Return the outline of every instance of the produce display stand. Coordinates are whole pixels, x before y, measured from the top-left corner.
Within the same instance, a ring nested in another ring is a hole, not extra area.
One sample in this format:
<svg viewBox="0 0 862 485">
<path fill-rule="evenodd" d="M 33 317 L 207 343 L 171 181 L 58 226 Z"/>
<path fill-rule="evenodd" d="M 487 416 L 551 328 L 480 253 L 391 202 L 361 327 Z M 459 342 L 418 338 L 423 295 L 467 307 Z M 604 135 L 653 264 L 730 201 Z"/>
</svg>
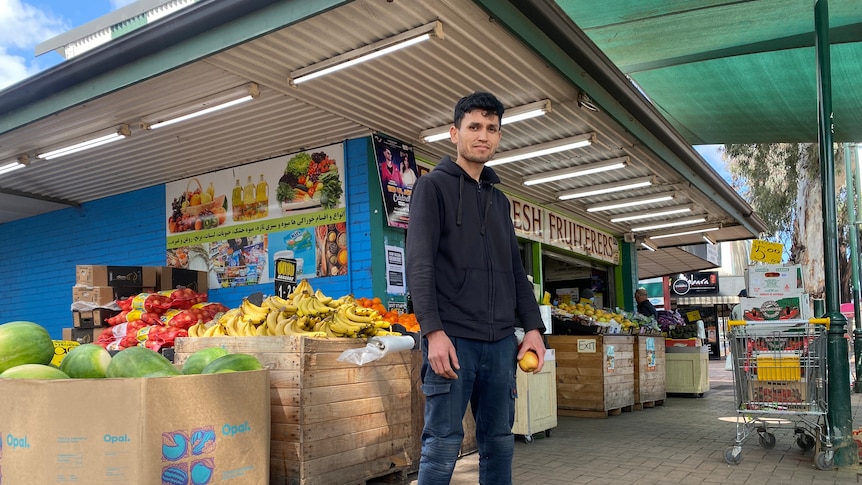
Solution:
<svg viewBox="0 0 862 485">
<path fill-rule="evenodd" d="M 604 418 L 634 409 L 634 336 L 610 335 L 599 334 L 578 336 L 547 335 L 549 345 L 556 353 L 557 415 Z"/>
<path fill-rule="evenodd" d="M 665 338 L 660 334 L 656 335 L 637 335 L 634 347 L 635 355 L 634 364 L 635 368 L 634 393 L 635 409 L 651 408 L 659 405 L 663 405 L 666 398 L 666 373 Z"/>
<path fill-rule="evenodd" d="M 175 363 L 181 366 L 192 353 L 205 348 L 219 346 L 233 353 L 248 353 L 258 358 L 270 373 L 271 432 L 270 441 L 270 484 L 285 485 L 320 485 L 362 483 L 372 478 L 408 472 L 412 465 L 411 445 L 420 438 L 413 433 L 411 404 L 413 400 L 412 361 L 414 352 L 392 352 L 381 359 L 360 366 L 336 360 L 344 350 L 365 346 L 364 340 L 341 338 L 321 339 L 291 336 L 231 337 L 181 338 L 176 341 Z"/>
<path fill-rule="evenodd" d="M 515 404 L 515 418 L 512 430 L 514 434 L 523 436 L 525 441 L 530 444 L 533 440 L 533 434 L 544 432 L 546 437 L 551 437 L 551 430 L 557 426 L 556 362 L 554 349 L 547 349 L 545 353 L 545 363 L 540 373 L 527 373 L 518 368 L 516 374 L 517 398 Z"/>
<path fill-rule="evenodd" d="M 708 347 L 703 346 L 695 347 L 681 347 L 669 346 L 665 348 L 666 354 L 666 393 L 691 394 L 701 398 L 705 392 L 709 390 L 709 360 Z"/>
</svg>

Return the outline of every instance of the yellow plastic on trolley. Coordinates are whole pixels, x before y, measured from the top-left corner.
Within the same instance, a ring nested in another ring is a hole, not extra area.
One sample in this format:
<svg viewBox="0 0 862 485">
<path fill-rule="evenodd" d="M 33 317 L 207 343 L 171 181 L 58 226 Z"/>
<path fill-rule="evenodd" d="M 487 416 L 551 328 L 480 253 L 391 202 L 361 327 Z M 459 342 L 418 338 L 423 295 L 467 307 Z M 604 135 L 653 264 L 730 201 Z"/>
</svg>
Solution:
<svg viewBox="0 0 862 485">
<path fill-rule="evenodd" d="M 776 352 L 764 355 L 759 355 L 756 357 L 757 367 L 757 381 L 799 381 L 801 378 L 801 366 L 800 357 L 797 353 L 789 352 Z"/>
</svg>

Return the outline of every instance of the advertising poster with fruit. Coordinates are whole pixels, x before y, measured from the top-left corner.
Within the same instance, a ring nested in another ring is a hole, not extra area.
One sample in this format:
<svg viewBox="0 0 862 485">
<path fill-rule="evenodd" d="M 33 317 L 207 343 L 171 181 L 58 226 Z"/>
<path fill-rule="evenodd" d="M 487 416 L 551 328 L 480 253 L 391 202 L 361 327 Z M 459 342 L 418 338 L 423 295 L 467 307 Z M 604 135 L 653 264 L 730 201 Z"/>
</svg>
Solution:
<svg viewBox="0 0 862 485">
<path fill-rule="evenodd" d="M 336 144 L 166 183 L 166 201 L 167 265 L 209 272 L 209 288 L 241 286 L 273 282 L 275 254 L 296 259 L 302 277 L 307 278 L 347 274 L 347 240 L 345 220 L 343 144 Z"/>
<path fill-rule="evenodd" d="M 382 195 L 389 227 L 407 228 L 409 220 L 409 208 L 413 185 L 419 176 L 419 172 L 415 159 L 414 150 L 412 146 L 391 138 L 377 134 L 373 137 Z"/>
</svg>

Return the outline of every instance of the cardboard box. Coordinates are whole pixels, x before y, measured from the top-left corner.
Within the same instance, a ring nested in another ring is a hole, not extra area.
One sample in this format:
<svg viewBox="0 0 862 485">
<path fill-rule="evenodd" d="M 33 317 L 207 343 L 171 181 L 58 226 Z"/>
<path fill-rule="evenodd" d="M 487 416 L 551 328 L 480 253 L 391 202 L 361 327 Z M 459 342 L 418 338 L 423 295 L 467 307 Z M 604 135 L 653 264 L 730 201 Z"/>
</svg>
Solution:
<svg viewBox="0 0 862 485">
<path fill-rule="evenodd" d="M 758 406 L 763 403 L 773 403 L 787 405 L 801 405 L 807 402 L 808 397 L 807 386 L 808 382 L 803 380 L 797 381 L 777 381 L 751 380 L 749 383 L 750 401 L 753 405 Z"/>
<path fill-rule="evenodd" d="M 745 270 L 745 279 L 748 296 L 753 298 L 766 297 L 777 298 L 799 296 L 804 293 L 803 276 L 801 265 L 759 265 L 751 266 Z"/>
<path fill-rule="evenodd" d="M 4 484 L 99 483 L 157 484 L 162 483 L 213 483 L 262 484 L 269 483 L 270 399 L 268 370 L 220 374 L 130 379 L 80 379 L 45 381 L 10 379 L 0 381 L 0 392 L 6 399 L 0 409 L 0 428 L 3 432 L 3 446 L 0 464 Z M 195 482 L 177 479 L 191 474 L 199 479 Z"/>
<path fill-rule="evenodd" d="M 74 327 L 72 328 L 62 328 L 62 340 L 63 340 L 81 343 L 94 343 L 104 328 L 91 328 L 83 329 Z"/>
<path fill-rule="evenodd" d="M 90 311 L 81 311 L 73 310 L 73 327 L 83 329 L 88 329 L 96 327 L 105 327 L 110 326 L 104 321 L 108 318 L 115 316 L 120 313 L 119 311 L 102 308 L 97 308 Z"/>
<path fill-rule="evenodd" d="M 196 292 L 206 294 L 208 290 L 208 273 L 204 271 L 200 271 L 169 267 L 159 267 L 159 279 L 158 288 L 161 290 L 172 290 L 181 287 L 185 287 L 190 288 Z"/>
<path fill-rule="evenodd" d="M 96 287 L 74 286 L 72 290 L 72 295 L 73 301 L 93 303 L 99 305 L 104 305 L 109 303 L 118 299 L 125 299 L 136 295 L 140 293 L 156 291 L 154 288 L 144 287 L 118 287 L 102 286 Z"/>
<path fill-rule="evenodd" d="M 740 298 L 740 302 L 743 319 L 750 322 L 804 319 L 811 319 L 811 312 L 809 300 L 807 293 L 797 296 L 778 298 Z"/>
<path fill-rule="evenodd" d="M 76 265 L 76 285 L 92 287 L 115 286 L 140 287 L 146 287 L 155 288 L 157 284 L 157 280 L 158 274 L 157 267 L 151 266 L 111 266 L 89 265 Z"/>
</svg>

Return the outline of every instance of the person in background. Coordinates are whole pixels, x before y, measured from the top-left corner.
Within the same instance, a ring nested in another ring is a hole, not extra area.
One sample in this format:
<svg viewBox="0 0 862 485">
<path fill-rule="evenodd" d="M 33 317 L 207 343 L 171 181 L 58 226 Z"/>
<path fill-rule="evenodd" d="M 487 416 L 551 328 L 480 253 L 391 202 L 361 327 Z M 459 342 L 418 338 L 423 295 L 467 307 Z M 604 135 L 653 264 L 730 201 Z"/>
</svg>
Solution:
<svg viewBox="0 0 862 485">
<path fill-rule="evenodd" d="M 413 169 L 410 166 L 408 152 L 404 150 L 400 150 L 400 174 L 402 183 L 404 188 L 411 189 L 415 183 L 417 176 Z"/>
<path fill-rule="evenodd" d="M 490 93 L 474 93 L 459 100 L 454 109 L 454 124 L 450 128 L 450 139 L 457 149 L 456 160 L 446 157 L 430 172 L 418 178 L 413 189 L 405 250 L 406 275 L 415 313 L 421 328 L 422 365 L 421 379 L 425 402 L 418 485 L 444 485 L 450 483 L 464 435 L 462 422 L 468 403 L 474 413 L 479 457 L 479 483 L 486 485 L 511 485 L 514 442 L 512 427 L 514 422 L 516 362 L 530 349 L 538 355 L 537 373 L 544 366 L 544 328 L 534 291 L 523 267 L 506 196 L 494 186 L 501 180 L 485 163 L 492 158 L 501 139 L 502 103 Z M 516 324 L 526 331 L 520 347 L 514 332 Z"/>
<path fill-rule="evenodd" d="M 731 320 L 743 320 L 743 313 L 741 307 L 741 303 L 737 303 L 731 310 Z M 742 289 L 737 296 L 740 298 L 747 298 L 747 289 Z"/>
<path fill-rule="evenodd" d="M 591 288 L 587 288 L 580 292 L 580 296 L 579 303 L 583 303 L 593 305 L 595 302 L 595 295 Z"/>
<path fill-rule="evenodd" d="M 640 286 L 635 293 L 635 299 L 637 307 L 637 312 L 647 317 L 657 318 L 658 314 L 656 309 L 649 299 L 649 297 L 646 289 Z"/>
</svg>

